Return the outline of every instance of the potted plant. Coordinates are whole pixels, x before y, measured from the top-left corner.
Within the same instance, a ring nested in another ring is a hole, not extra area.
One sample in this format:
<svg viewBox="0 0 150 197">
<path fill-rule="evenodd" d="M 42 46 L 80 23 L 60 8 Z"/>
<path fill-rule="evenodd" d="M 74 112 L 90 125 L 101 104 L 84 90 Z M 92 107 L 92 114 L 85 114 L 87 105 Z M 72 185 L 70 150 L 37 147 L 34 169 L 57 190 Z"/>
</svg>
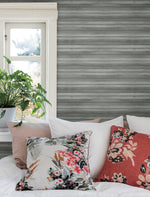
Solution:
<svg viewBox="0 0 150 197">
<path fill-rule="evenodd" d="M 52 104 L 46 99 L 46 90 L 39 83 L 35 86 L 34 87 L 33 82 L 30 76 L 22 71 L 18 70 L 12 74 L 8 73 L 4 70 L 0 70 L 0 122 L 2 119 L 2 123 L 0 123 L 0 127 L 5 122 L 7 123 L 6 117 L 10 115 L 10 109 L 13 109 L 13 114 L 14 112 L 14 108 L 19 107 L 21 111 L 22 115 L 20 122 L 15 125 L 16 127 L 21 125 L 22 124 L 23 112 L 27 109 L 32 105 L 33 106 L 32 113 L 33 114 L 40 110 L 42 111 L 38 117 L 40 117 L 44 116 L 46 112 L 45 105 L 46 103 L 50 105 Z M 11 63 L 10 59 L 4 56 L 5 59 L 9 66 Z M 8 112 L 6 111 L 9 110 Z"/>
</svg>

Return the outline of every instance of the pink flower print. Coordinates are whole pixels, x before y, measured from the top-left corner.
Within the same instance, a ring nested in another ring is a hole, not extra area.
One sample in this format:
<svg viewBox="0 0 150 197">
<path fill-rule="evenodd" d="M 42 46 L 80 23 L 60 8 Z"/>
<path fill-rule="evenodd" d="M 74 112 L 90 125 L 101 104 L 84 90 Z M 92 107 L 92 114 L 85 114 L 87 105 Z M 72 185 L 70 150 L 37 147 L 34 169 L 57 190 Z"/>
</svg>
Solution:
<svg viewBox="0 0 150 197">
<path fill-rule="evenodd" d="M 112 177 L 113 181 L 116 182 L 122 183 L 126 183 L 127 179 L 126 180 L 126 176 L 122 176 L 122 173 L 116 174 L 118 173 L 114 173 L 114 177 Z"/>
<path fill-rule="evenodd" d="M 55 182 L 55 184 L 57 184 L 58 186 L 59 183 L 57 179 Z"/>
<path fill-rule="evenodd" d="M 139 174 L 138 178 L 140 179 L 136 182 L 139 186 L 139 187 L 144 188 L 150 190 L 150 174 L 149 174 L 144 177 L 143 175 Z"/>
<path fill-rule="evenodd" d="M 76 163 L 76 161 L 69 158 L 69 159 L 66 160 L 66 164 L 69 166 L 74 166 Z"/>
<path fill-rule="evenodd" d="M 23 189 L 24 187 L 23 183 L 20 183 L 20 189 Z"/>
<path fill-rule="evenodd" d="M 78 151 L 74 151 L 74 154 L 78 155 L 80 158 L 83 158 L 82 153 Z"/>
<path fill-rule="evenodd" d="M 85 172 L 89 173 L 89 168 L 86 166 L 84 166 L 83 169 Z"/>
<path fill-rule="evenodd" d="M 82 173 L 82 171 L 78 165 L 75 165 L 74 170 L 75 172 L 79 174 L 81 171 Z"/>
<path fill-rule="evenodd" d="M 71 152 L 62 151 L 58 150 L 57 152 L 61 154 L 64 158 L 65 163 L 69 166 L 73 166 L 76 165 L 77 161 L 79 161 L 79 159 L 76 155 L 75 157 Z"/>
<path fill-rule="evenodd" d="M 127 142 L 129 140 L 129 136 L 127 135 L 125 135 L 121 137 L 121 141 L 123 142 Z"/>
<path fill-rule="evenodd" d="M 62 179 L 58 179 L 59 184 L 62 184 L 63 182 L 63 180 Z"/>
<path fill-rule="evenodd" d="M 60 153 L 63 157 L 67 157 L 68 159 L 68 157 L 74 160 L 76 160 L 76 156 L 75 156 L 70 152 L 68 152 L 59 150 L 56 152 Z"/>
<path fill-rule="evenodd" d="M 81 145 L 81 142 L 79 141 L 77 141 L 77 144 Z"/>
<path fill-rule="evenodd" d="M 75 140 L 81 141 L 81 138 L 75 138 Z"/>
<path fill-rule="evenodd" d="M 59 171 L 55 171 L 55 175 L 58 176 L 59 176 Z"/>
<path fill-rule="evenodd" d="M 146 182 L 150 184 L 150 175 L 147 175 L 146 178 Z"/>
<path fill-rule="evenodd" d="M 74 154 L 78 155 L 78 151 L 74 151 Z"/>
<path fill-rule="evenodd" d="M 66 139 L 69 141 L 72 140 L 72 137 Z"/>
<path fill-rule="evenodd" d="M 127 129 L 126 128 L 125 133 L 129 135 L 133 135 L 137 133 L 136 132 L 132 130 Z"/>
<path fill-rule="evenodd" d="M 112 133 L 113 138 L 119 138 L 123 135 L 121 131 L 117 130 L 118 131 L 114 131 L 113 135 Z"/>
<path fill-rule="evenodd" d="M 70 184 L 73 184 L 73 182 L 74 181 L 70 180 Z"/>
</svg>

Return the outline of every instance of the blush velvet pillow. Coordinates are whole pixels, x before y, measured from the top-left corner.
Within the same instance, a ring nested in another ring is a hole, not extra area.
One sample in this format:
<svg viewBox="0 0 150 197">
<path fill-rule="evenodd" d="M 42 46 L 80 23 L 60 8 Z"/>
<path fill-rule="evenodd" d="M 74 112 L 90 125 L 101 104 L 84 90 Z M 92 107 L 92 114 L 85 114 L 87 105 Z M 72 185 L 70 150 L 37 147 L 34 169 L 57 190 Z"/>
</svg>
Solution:
<svg viewBox="0 0 150 197">
<path fill-rule="evenodd" d="M 114 126 L 112 126 L 111 131 L 110 144 L 107 153 L 107 157 L 103 167 L 100 173 L 96 179 L 94 180 L 95 182 L 104 181 L 116 182 L 128 184 L 132 186 L 135 186 L 143 188 L 150 190 L 150 135 L 135 132 L 125 128 Z"/>
<path fill-rule="evenodd" d="M 57 138 L 40 138 L 32 137 L 27 139 L 27 153 L 28 151 L 27 162 L 28 170 L 27 170 L 24 178 L 17 184 L 16 189 L 18 191 L 29 190 L 46 189 L 44 190 L 51 189 L 65 189 L 86 190 L 90 190 L 94 189 L 92 181 L 90 177 L 88 163 L 88 154 L 89 140 L 91 132 L 85 132 L 69 136 Z"/>
<path fill-rule="evenodd" d="M 41 119 L 30 116 L 26 116 L 25 119 L 27 122 L 34 123 L 42 123 L 45 122 L 43 123 L 47 122 L 48 124 L 48 121 Z M 80 121 L 81 122 L 94 123 L 100 123 L 101 122 L 101 118 L 97 118 L 92 120 L 88 120 Z"/>
<path fill-rule="evenodd" d="M 20 169 L 25 169 L 26 167 L 27 150 L 26 149 L 26 142 L 25 142 L 27 137 L 31 136 L 40 137 L 46 137 L 50 138 L 51 137 L 51 133 L 50 129 L 49 124 L 45 123 L 24 123 L 20 126 L 19 127 L 15 127 L 13 126 L 17 123 L 15 122 L 8 122 L 8 126 L 10 131 L 11 131 L 12 139 L 12 146 L 13 156 L 15 160 L 17 167 L 22 168 Z"/>
<path fill-rule="evenodd" d="M 43 120 L 41 119 L 28 116 L 26 119 L 27 122 L 23 123 L 20 127 L 15 127 L 13 126 L 17 123 L 15 122 L 8 122 L 8 126 L 12 136 L 12 144 L 13 156 L 16 162 L 17 167 L 21 168 L 22 169 L 26 169 L 26 162 L 27 154 L 26 145 L 25 141 L 27 137 L 31 136 L 40 137 L 46 137 L 50 138 L 51 136 L 51 131 L 49 125 L 46 120 Z M 101 119 L 99 118 L 93 120 L 89 120 L 86 122 L 99 123 Z"/>
</svg>

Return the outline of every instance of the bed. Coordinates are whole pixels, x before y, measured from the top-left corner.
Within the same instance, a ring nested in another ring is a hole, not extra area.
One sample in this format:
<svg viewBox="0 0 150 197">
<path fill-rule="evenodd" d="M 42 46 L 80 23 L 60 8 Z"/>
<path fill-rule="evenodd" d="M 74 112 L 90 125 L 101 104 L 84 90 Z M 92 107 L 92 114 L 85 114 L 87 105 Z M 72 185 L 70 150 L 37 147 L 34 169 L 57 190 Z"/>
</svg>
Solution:
<svg viewBox="0 0 150 197">
<path fill-rule="evenodd" d="M 0 170 L 1 168 L 0 177 L 0 196 L 3 197 L 36 197 L 46 197 L 50 196 L 59 197 L 88 197 L 148 197 L 150 196 L 150 192 L 144 189 L 131 186 L 119 183 L 111 183 L 107 182 L 99 183 L 95 183 L 96 191 L 81 191 L 63 190 L 58 190 L 34 191 L 25 191 L 23 192 L 19 191 L 15 191 L 16 182 L 23 176 L 24 172 L 24 171 L 17 168 L 14 161 L 12 156 L 8 156 L 0 160 Z"/>
<path fill-rule="evenodd" d="M 71 197 L 69 196 L 76 197 L 109 197 L 148 197 L 150 196 L 150 192 L 144 189 L 139 188 L 119 183 L 111 183 L 107 182 L 99 183 L 95 183 L 96 191 L 85 191 L 59 190 L 49 190 L 43 191 L 39 190 L 35 191 L 25 191 L 23 192 L 19 191 L 15 191 L 16 182 L 20 180 L 20 178 L 24 175 L 24 171 L 17 168 L 14 161 L 12 156 L 8 156 L 0 160 L 0 170 L 1 168 L 0 177 L 0 196 L 3 197 L 35 197 L 33 196 L 40 197 L 46 197 L 50 196 L 59 197 Z"/>
<path fill-rule="evenodd" d="M 59 197 L 75 197 L 73 196 L 80 197 L 131 197 L 149 197 L 150 195 L 150 191 L 139 187 L 136 187 L 121 183 L 109 182 L 94 182 L 95 190 L 82 191 L 78 190 L 44 190 L 24 191 L 15 191 L 16 184 L 24 175 L 26 170 L 19 169 L 16 165 L 16 163 L 12 155 L 5 157 L 0 160 L 0 196 L 5 197 L 34 197 L 34 196 L 39 197 L 46 197 L 50 196 Z"/>
</svg>

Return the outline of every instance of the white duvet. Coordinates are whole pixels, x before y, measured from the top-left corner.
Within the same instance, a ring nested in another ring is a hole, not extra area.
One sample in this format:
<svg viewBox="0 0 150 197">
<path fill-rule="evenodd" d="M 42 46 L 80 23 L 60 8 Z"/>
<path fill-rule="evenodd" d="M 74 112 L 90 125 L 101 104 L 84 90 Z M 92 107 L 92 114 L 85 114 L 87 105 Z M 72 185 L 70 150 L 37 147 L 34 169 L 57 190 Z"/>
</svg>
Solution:
<svg viewBox="0 0 150 197">
<path fill-rule="evenodd" d="M 24 171 L 19 169 L 16 167 L 13 159 L 11 155 L 0 160 L 0 197 L 150 197 L 150 191 L 143 189 L 123 184 L 117 183 L 101 182 L 103 183 L 95 183 L 96 191 L 85 191 L 65 190 L 48 190 L 28 191 L 15 191 L 15 187 L 17 182 L 23 177 L 24 173 Z"/>
</svg>

